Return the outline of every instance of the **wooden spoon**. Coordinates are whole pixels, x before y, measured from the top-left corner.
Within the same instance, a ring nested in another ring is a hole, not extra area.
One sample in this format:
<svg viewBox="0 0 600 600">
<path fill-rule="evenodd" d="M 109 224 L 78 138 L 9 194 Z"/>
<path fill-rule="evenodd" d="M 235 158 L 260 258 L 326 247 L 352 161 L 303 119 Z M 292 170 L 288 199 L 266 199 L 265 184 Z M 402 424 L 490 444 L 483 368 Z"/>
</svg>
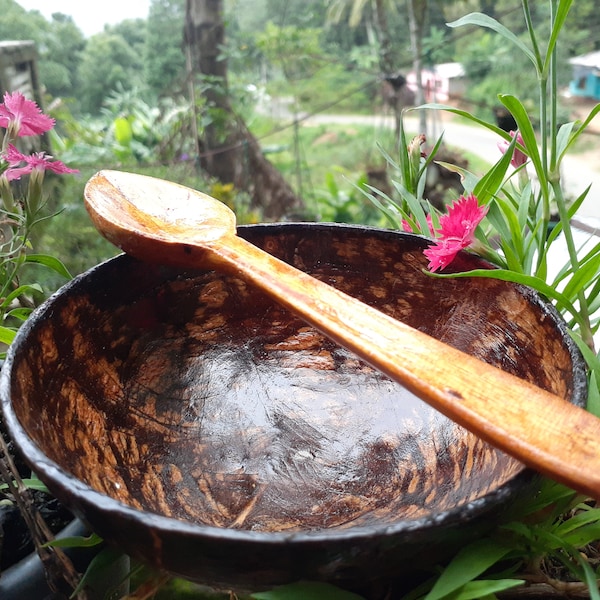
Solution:
<svg viewBox="0 0 600 600">
<path fill-rule="evenodd" d="M 544 474 L 594 498 L 600 499 L 600 419 L 561 398 L 447 345 L 386 315 L 292 267 L 236 236 L 235 215 L 222 203 L 204 194 L 173 183 L 145 176 L 113 171 L 101 171 L 88 182 L 85 191 L 86 206 L 96 227 L 112 243 L 139 259 L 178 266 L 221 270 L 245 279 L 269 294 L 279 303 L 452 419 L 490 443 Z"/>
</svg>

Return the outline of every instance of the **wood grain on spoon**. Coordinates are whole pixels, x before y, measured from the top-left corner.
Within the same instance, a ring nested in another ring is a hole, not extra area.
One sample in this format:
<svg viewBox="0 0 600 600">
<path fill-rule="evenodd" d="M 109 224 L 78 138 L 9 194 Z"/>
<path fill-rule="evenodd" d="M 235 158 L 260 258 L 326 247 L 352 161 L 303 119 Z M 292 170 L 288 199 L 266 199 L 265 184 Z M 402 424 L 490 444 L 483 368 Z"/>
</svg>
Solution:
<svg viewBox="0 0 600 600">
<path fill-rule="evenodd" d="M 144 176 L 112 171 L 101 171 L 88 182 L 85 192 L 86 206 L 95 225 L 106 238 L 126 252 L 142 260 L 185 267 L 221 270 L 245 279 L 268 293 L 277 301 L 337 342 L 404 386 L 448 417 L 497 447 L 546 475 L 594 498 L 600 498 L 600 419 L 559 397 L 451 347 L 378 311 L 281 261 L 237 236 L 234 215 L 224 204 L 204 194 L 170 182 Z"/>
</svg>

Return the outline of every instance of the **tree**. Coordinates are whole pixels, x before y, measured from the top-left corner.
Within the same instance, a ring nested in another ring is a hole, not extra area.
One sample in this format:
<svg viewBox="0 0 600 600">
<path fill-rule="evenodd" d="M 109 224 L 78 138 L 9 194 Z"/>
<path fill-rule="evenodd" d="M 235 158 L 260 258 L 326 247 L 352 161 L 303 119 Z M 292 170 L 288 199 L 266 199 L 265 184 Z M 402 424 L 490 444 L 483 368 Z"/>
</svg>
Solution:
<svg viewBox="0 0 600 600">
<path fill-rule="evenodd" d="M 71 17 L 60 13 L 54 13 L 43 43 L 44 52 L 40 62 L 40 75 L 50 95 L 54 97 L 71 97 L 77 93 L 78 85 L 77 75 L 82 54 L 87 42 L 84 36 Z"/>
<path fill-rule="evenodd" d="M 302 203 L 280 173 L 263 155 L 259 143 L 240 118 L 236 117 L 228 93 L 227 70 L 227 59 L 223 54 L 225 38 L 225 28 L 223 18 L 223 0 L 186 0 L 184 40 L 190 77 L 202 84 L 204 126 L 200 132 L 199 145 L 201 166 L 207 173 L 225 183 L 232 183 L 239 189 L 246 190 L 251 194 L 254 206 L 259 207 L 266 218 L 279 220 L 285 215 L 302 208 Z"/>
<path fill-rule="evenodd" d="M 423 66 L 423 41 L 425 22 L 427 11 L 427 0 L 407 0 L 407 8 L 408 12 L 411 47 L 413 59 L 413 69 L 416 79 L 416 91 L 415 104 L 418 106 L 424 103 L 424 92 L 422 76 Z M 426 111 L 422 110 L 419 113 L 419 128 L 422 133 L 427 133 L 427 124 Z"/>
<path fill-rule="evenodd" d="M 150 89 L 157 95 L 167 94 L 172 96 L 175 90 L 182 91 L 185 81 L 185 59 L 182 50 L 181 30 L 185 17 L 185 0 L 152 0 L 146 27 L 146 34 L 144 55 L 144 71 L 145 79 Z"/>
<path fill-rule="evenodd" d="M 111 92 L 120 88 L 126 90 L 132 89 L 143 83 L 139 74 L 141 70 L 141 60 L 138 54 L 133 50 L 122 36 L 107 32 L 103 32 L 92 36 L 89 40 L 83 53 L 79 73 L 81 84 L 80 98 L 82 111 L 95 115 L 100 109 L 104 100 Z"/>
<path fill-rule="evenodd" d="M 356 27 L 361 21 L 366 11 L 370 9 L 372 26 L 376 36 L 378 45 L 379 67 L 385 81 L 389 83 L 388 101 L 394 113 L 396 134 L 398 138 L 401 130 L 402 111 L 404 104 L 406 79 L 399 71 L 397 58 L 388 26 L 389 16 L 393 3 L 389 0 L 331 0 L 329 7 L 328 17 L 331 22 L 339 22 L 345 12 L 349 11 L 349 23 L 351 27 Z"/>
</svg>

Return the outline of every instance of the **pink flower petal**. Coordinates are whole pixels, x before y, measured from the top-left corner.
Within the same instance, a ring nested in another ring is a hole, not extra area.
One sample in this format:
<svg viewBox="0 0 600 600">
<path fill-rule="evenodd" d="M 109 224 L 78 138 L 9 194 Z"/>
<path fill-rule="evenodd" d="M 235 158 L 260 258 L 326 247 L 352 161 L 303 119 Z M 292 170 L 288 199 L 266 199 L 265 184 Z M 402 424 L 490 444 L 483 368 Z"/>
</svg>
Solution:
<svg viewBox="0 0 600 600">
<path fill-rule="evenodd" d="M 43 152 L 36 153 L 29 155 L 25 155 L 18 151 L 14 145 L 9 144 L 7 149 L 3 157 L 9 164 L 9 168 L 3 173 L 9 181 L 19 179 L 24 175 L 31 174 L 34 170 L 41 171 L 49 170 L 57 174 L 79 173 L 79 171 L 68 167 L 60 161 L 53 161 L 52 157 Z"/>
<path fill-rule="evenodd" d="M 462 196 L 448 208 L 447 214 L 440 217 L 440 229 L 435 232 L 438 237 L 424 252 L 429 261 L 428 267 L 432 272 L 447 267 L 452 261 L 460 250 L 468 247 L 475 240 L 475 230 L 487 213 L 487 207 L 479 205 L 477 198 L 472 194 L 467 197 Z"/>
<path fill-rule="evenodd" d="M 4 96 L 4 103 L 0 105 L 0 126 L 8 129 L 12 127 L 18 136 L 25 136 L 38 135 L 48 131 L 54 127 L 55 120 L 43 113 L 36 103 L 28 99 L 21 93 L 17 91 L 12 93 L 6 92 Z"/>
</svg>

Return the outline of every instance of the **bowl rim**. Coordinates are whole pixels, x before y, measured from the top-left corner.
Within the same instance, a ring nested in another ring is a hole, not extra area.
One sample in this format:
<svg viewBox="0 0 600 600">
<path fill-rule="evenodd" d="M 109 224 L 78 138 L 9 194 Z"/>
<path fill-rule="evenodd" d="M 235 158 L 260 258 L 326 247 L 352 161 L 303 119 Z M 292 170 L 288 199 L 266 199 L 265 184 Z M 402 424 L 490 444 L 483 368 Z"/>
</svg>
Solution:
<svg viewBox="0 0 600 600">
<path fill-rule="evenodd" d="M 347 528 L 285 531 L 254 531 L 243 529 L 232 529 L 200 524 L 139 509 L 98 491 L 64 470 L 46 455 L 28 435 L 13 410 L 11 395 L 11 373 L 20 349 L 29 334 L 52 308 L 55 302 L 98 272 L 111 267 L 115 263 L 138 260 L 121 253 L 98 264 L 73 278 L 53 294 L 38 307 L 21 327 L 9 349 L 0 373 L 0 403 L 5 425 L 15 444 L 38 476 L 58 498 L 77 515 L 87 520 L 86 504 L 108 515 L 118 515 L 144 528 L 150 527 L 163 533 L 177 533 L 193 537 L 200 536 L 207 540 L 270 544 L 279 544 L 283 542 L 306 543 L 335 543 L 347 540 L 357 541 L 375 536 L 394 537 L 404 534 L 411 535 L 434 528 L 442 528 L 458 522 L 467 523 L 496 508 L 505 506 L 540 476 L 533 470 L 525 466 L 497 488 L 476 499 L 447 510 L 414 518 L 380 524 L 351 526 Z M 566 324 L 555 307 L 530 288 L 519 284 L 512 284 L 520 288 L 529 300 L 547 313 L 561 333 L 573 362 L 573 402 L 584 407 L 587 395 L 587 381 L 585 363 L 577 345 L 569 334 Z M 425 245 L 430 240 L 420 235 L 368 226 L 331 223 L 286 222 L 238 226 L 238 231 L 295 229 L 301 227 L 325 229 L 348 229 L 422 240 Z M 481 261 L 477 255 L 462 250 L 462 253 Z M 90 518 L 89 523 L 93 527 L 95 522 Z"/>
</svg>

